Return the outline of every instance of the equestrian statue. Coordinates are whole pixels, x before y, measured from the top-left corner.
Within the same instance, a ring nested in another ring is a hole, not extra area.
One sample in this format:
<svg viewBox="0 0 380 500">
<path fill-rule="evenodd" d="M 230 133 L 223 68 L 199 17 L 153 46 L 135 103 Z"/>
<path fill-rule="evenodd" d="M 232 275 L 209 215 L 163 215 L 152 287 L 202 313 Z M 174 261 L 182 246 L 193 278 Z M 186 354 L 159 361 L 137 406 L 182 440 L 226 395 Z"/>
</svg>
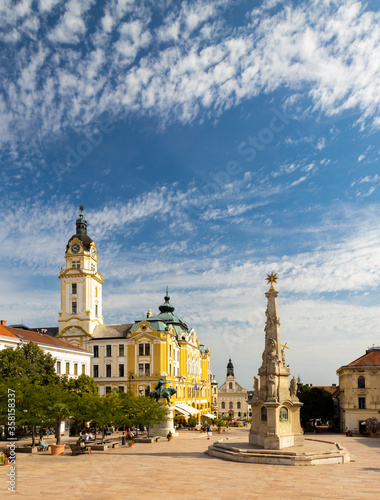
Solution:
<svg viewBox="0 0 380 500">
<path fill-rule="evenodd" d="M 166 404 L 170 405 L 170 397 L 178 392 L 177 391 L 174 387 L 171 386 L 167 388 L 163 386 L 169 382 L 163 382 L 161 377 L 160 379 L 156 386 L 155 385 L 155 390 L 149 393 L 149 397 L 153 398 L 158 402 L 161 398 L 166 400 Z"/>
</svg>

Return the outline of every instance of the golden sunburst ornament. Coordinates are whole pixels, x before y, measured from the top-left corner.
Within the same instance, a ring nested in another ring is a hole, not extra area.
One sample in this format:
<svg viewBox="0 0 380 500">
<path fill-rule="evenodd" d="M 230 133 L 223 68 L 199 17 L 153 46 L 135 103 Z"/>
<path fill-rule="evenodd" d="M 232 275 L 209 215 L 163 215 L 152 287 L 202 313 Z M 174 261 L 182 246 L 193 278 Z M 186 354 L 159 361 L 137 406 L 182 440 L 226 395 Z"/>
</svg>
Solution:
<svg viewBox="0 0 380 500">
<path fill-rule="evenodd" d="M 272 274 L 267 274 L 267 276 L 266 280 L 268 284 L 270 283 L 271 285 L 269 291 L 274 290 L 273 283 L 277 283 L 277 278 L 278 280 L 277 273 L 270 273 Z"/>
</svg>

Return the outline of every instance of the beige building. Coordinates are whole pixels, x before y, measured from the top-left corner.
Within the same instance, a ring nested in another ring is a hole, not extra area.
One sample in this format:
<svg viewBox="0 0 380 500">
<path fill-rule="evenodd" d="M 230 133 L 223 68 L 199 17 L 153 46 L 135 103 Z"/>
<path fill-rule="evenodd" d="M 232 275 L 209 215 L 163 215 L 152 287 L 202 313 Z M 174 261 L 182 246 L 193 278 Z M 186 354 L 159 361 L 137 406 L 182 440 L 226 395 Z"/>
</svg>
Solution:
<svg viewBox="0 0 380 500">
<path fill-rule="evenodd" d="M 365 432 L 365 427 L 363 423 L 367 418 L 374 417 L 379 419 L 380 415 L 380 347 L 373 347 L 368 349 L 364 355 L 352 362 L 339 368 L 337 371 L 339 377 L 340 399 L 340 425 L 342 432 L 347 428 L 354 433 L 360 433 Z"/>
<path fill-rule="evenodd" d="M 247 404 L 248 396 L 247 389 L 238 384 L 234 375 L 234 367 L 230 358 L 227 367 L 227 374 L 225 382 L 218 390 L 218 407 L 219 415 L 223 417 L 229 416 L 235 420 L 242 418 L 242 419 L 251 417 L 251 409 Z"/>
</svg>

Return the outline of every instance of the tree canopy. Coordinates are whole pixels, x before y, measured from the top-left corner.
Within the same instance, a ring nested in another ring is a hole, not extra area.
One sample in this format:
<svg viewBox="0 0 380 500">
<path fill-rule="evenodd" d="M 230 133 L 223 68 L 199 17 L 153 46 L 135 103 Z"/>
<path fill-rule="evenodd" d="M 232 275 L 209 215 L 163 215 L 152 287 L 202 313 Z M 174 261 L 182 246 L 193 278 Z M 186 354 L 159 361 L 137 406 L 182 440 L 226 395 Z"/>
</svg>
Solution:
<svg viewBox="0 0 380 500">
<path fill-rule="evenodd" d="M 320 419 L 324 421 L 330 420 L 333 416 L 334 410 L 334 404 L 332 396 L 329 392 L 322 388 L 314 387 L 309 387 L 308 385 L 300 384 L 298 386 L 297 395 L 303 404 L 300 414 L 302 426 L 305 427 L 311 420 Z"/>
</svg>

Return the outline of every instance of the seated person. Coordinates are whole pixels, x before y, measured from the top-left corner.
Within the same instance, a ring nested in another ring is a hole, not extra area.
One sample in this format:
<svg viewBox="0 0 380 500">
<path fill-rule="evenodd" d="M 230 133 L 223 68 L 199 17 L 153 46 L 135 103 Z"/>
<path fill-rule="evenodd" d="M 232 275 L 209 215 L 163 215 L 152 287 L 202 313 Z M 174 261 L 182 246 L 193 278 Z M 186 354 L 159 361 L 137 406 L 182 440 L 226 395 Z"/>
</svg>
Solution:
<svg viewBox="0 0 380 500">
<path fill-rule="evenodd" d="M 88 451 L 90 455 L 91 453 L 91 447 L 86 446 L 86 443 L 84 439 L 81 439 L 80 444 L 79 442 L 81 449 L 84 451 Z"/>
<path fill-rule="evenodd" d="M 43 437 L 40 437 L 38 444 L 40 446 L 44 448 L 48 448 L 48 444 L 45 442 Z"/>
<path fill-rule="evenodd" d="M 83 436 L 84 441 L 88 441 L 89 437 L 89 435 L 87 431 L 83 434 L 82 438 Z"/>
<path fill-rule="evenodd" d="M 91 430 L 88 434 L 88 438 L 89 440 L 93 440 L 94 438 L 93 437 L 93 433 L 92 435 Z"/>
</svg>

